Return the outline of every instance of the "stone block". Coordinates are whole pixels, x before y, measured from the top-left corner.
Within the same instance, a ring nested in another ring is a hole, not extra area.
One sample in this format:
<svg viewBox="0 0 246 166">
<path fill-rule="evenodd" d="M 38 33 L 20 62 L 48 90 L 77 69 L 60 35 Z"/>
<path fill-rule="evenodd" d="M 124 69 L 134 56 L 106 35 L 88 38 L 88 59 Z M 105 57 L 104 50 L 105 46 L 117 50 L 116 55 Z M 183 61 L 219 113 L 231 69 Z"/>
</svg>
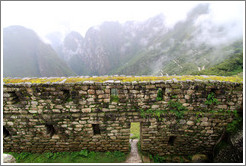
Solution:
<svg viewBox="0 0 246 166">
<path fill-rule="evenodd" d="M 228 102 L 228 105 L 233 106 L 236 104 L 232 102 Z"/>
<path fill-rule="evenodd" d="M 53 109 L 52 112 L 56 113 L 60 113 L 62 112 L 58 109 Z"/>
<path fill-rule="evenodd" d="M 53 135 L 52 138 L 52 139 L 56 139 L 57 140 L 61 138 L 57 135 Z"/>
<path fill-rule="evenodd" d="M 202 118 L 201 119 L 202 122 L 207 122 L 208 120 L 208 118 L 206 117 L 204 117 Z"/>
<path fill-rule="evenodd" d="M 157 87 L 154 85 L 146 85 L 146 88 L 149 89 L 155 89 Z"/>
<path fill-rule="evenodd" d="M 90 102 L 94 102 L 94 98 L 88 98 L 87 101 Z"/>
<path fill-rule="evenodd" d="M 91 89 L 89 89 L 88 92 L 88 94 L 92 95 L 95 94 L 95 90 Z"/>
<path fill-rule="evenodd" d="M 187 94 L 190 95 L 191 95 L 196 91 L 192 90 L 187 90 Z"/>
<path fill-rule="evenodd" d="M 81 89 L 85 91 L 88 90 L 88 86 L 81 86 Z"/>
<path fill-rule="evenodd" d="M 205 121 L 201 122 L 201 126 L 209 126 L 211 124 L 208 122 L 203 122 Z"/>
<path fill-rule="evenodd" d="M 34 114 L 34 113 L 38 113 L 38 111 L 36 110 L 30 110 L 27 112 Z"/>
<path fill-rule="evenodd" d="M 83 108 L 82 111 L 84 113 L 90 113 L 91 112 L 91 108 Z"/>
<path fill-rule="evenodd" d="M 15 124 L 12 122 L 7 122 L 7 125 L 12 126 Z"/>
<path fill-rule="evenodd" d="M 191 126 L 195 124 L 194 123 L 193 121 L 187 121 L 187 125 Z"/>
<path fill-rule="evenodd" d="M 217 107 L 220 109 L 227 109 L 227 105 L 218 105 Z"/>
<path fill-rule="evenodd" d="M 79 112 L 81 110 L 77 109 L 70 109 L 70 112 Z"/>
<path fill-rule="evenodd" d="M 189 100 L 191 97 L 190 95 L 185 95 L 185 99 Z"/>
<path fill-rule="evenodd" d="M 3 163 L 16 163 L 16 160 L 12 155 L 8 154 L 3 154 Z"/>
<path fill-rule="evenodd" d="M 186 103 L 181 104 L 186 107 L 190 106 L 190 104 Z"/>
<path fill-rule="evenodd" d="M 109 103 L 110 101 L 110 99 L 105 99 L 103 100 L 105 103 Z"/>
<path fill-rule="evenodd" d="M 82 95 L 86 95 L 87 93 L 87 91 L 79 91 L 79 94 Z"/>
<path fill-rule="evenodd" d="M 104 94 L 104 91 L 102 90 L 96 90 L 96 94 L 99 95 Z"/>
<path fill-rule="evenodd" d="M 153 109 L 157 109 L 161 106 L 157 105 L 152 105 L 151 108 Z"/>
<path fill-rule="evenodd" d="M 181 89 L 173 89 L 173 91 L 171 91 L 175 94 L 179 94 L 183 92 L 182 91 Z"/>
</svg>

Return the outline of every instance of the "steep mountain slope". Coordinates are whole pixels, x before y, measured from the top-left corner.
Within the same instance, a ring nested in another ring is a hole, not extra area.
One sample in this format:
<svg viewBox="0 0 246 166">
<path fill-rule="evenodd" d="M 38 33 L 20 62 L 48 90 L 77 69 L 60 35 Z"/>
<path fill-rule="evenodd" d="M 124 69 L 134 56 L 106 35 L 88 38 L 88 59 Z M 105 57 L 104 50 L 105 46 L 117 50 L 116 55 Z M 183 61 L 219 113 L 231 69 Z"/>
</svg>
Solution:
<svg viewBox="0 0 246 166">
<path fill-rule="evenodd" d="M 234 51 L 233 43 L 236 41 L 242 41 L 242 37 L 226 38 L 231 32 L 232 25 L 222 25 L 214 23 L 208 17 L 210 13 L 209 4 L 200 4 L 188 13 L 186 19 L 177 23 L 173 28 L 167 28 L 165 24 L 165 17 L 161 14 L 142 22 L 129 21 L 123 24 L 116 22 L 105 22 L 99 26 L 91 27 L 87 32 L 84 38 L 78 33 L 72 31 L 65 39 L 60 47 L 58 53 L 77 74 L 82 75 L 101 75 L 114 74 L 137 75 L 155 75 L 176 74 L 178 75 L 189 74 L 209 68 L 229 58 Z M 238 46 L 242 48 L 242 42 Z"/>
<path fill-rule="evenodd" d="M 121 66 L 125 64 L 141 50 L 143 50 L 148 43 L 157 38 L 161 35 L 165 34 L 167 30 L 164 25 L 164 15 L 158 15 L 152 18 L 151 18 L 144 22 L 138 22 L 130 21 L 123 24 L 116 22 L 105 22 L 99 26 L 95 27 L 91 27 L 87 32 L 84 39 L 83 39 L 81 35 L 75 32 L 68 34 L 63 43 L 61 47 L 61 54 L 58 50 L 59 55 L 63 58 L 76 73 L 80 75 L 98 75 L 111 74 L 115 71 Z M 74 53 L 72 47 L 80 51 Z M 67 46 L 69 42 L 70 46 Z M 77 40 L 80 38 L 82 40 Z"/>
<path fill-rule="evenodd" d="M 176 75 L 190 74 L 195 71 L 197 71 L 214 65 L 220 63 L 223 59 L 228 57 L 233 50 L 234 49 L 229 47 L 233 41 L 229 41 L 223 44 L 213 45 L 206 41 L 201 40 L 203 36 L 202 34 L 203 30 L 201 24 L 197 24 L 197 20 L 201 15 L 205 15 L 209 12 L 208 7 L 205 3 L 204 5 L 197 6 L 194 10 L 189 13 L 186 20 L 179 22 L 171 29 L 165 34 L 157 38 L 148 45 L 146 50 L 142 50 L 131 59 L 124 66 L 120 67 L 116 73 L 122 74 L 127 73 L 135 75 L 136 74 L 178 74 Z M 229 32 L 225 31 L 221 34 L 220 27 L 213 26 L 212 32 L 218 39 Z M 207 34 L 208 36 L 211 34 Z"/>
<path fill-rule="evenodd" d="M 242 44 L 242 42 L 236 42 L 232 45 L 234 46 L 234 51 L 228 59 L 226 59 L 222 62 L 209 68 L 208 69 L 196 72 L 195 72 L 192 74 L 199 75 L 219 75 L 228 76 L 240 74 L 243 72 L 243 51 L 240 47 Z"/>
<path fill-rule="evenodd" d="M 64 76 L 75 75 L 75 73 L 69 69 L 64 61 L 60 59 L 50 45 L 43 43 L 35 33 L 35 32 L 29 29 L 25 28 L 21 26 L 11 26 L 3 29 L 3 77 L 29 77 L 52 76 Z"/>
</svg>

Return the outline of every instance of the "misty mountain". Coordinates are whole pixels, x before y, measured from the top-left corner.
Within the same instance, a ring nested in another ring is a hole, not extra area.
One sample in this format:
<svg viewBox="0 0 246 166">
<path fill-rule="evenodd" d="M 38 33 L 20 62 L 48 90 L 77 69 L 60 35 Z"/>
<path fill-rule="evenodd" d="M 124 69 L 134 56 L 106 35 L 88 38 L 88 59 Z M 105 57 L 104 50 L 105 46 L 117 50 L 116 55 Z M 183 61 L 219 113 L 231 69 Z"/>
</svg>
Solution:
<svg viewBox="0 0 246 166">
<path fill-rule="evenodd" d="M 210 12 L 208 4 L 200 4 L 188 13 L 186 20 L 177 22 L 172 28 L 165 27 L 165 17 L 161 14 L 142 22 L 129 21 L 123 24 L 116 22 L 104 22 L 99 26 L 91 27 L 87 32 L 84 38 L 77 32 L 72 32 L 68 34 L 61 45 L 58 53 L 78 75 L 97 75 L 114 74 L 137 75 L 154 75 L 177 74 L 177 75 L 190 74 L 202 70 L 204 70 L 222 62 L 232 56 L 235 48 L 233 45 L 236 41 L 238 47 L 242 50 L 242 42 L 237 42 L 242 40 L 242 35 L 234 38 L 226 38 L 230 32 L 230 25 L 219 25 L 212 22 L 208 19 L 204 19 Z"/>
<path fill-rule="evenodd" d="M 190 74 L 194 71 L 205 69 L 221 62 L 224 58 L 228 58 L 234 50 L 234 48 L 229 46 L 235 41 L 241 39 L 228 40 L 227 42 L 215 45 L 211 45 L 210 41 L 203 40 L 204 36 L 203 34 L 202 23 L 198 25 L 197 20 L 201 15 L 205 15 L 209 12 L 208 5 L 199 5 L 187 15 L 187 19 L 183 21 L 178 22 L 175 26 L 166 33 L 158 38 L 156 38 L 152 41 L 126 64 L 120 68 L 116 72 L 120 74 L 126 73 L 133 74 L 138 70 L 138 74 L 158 74 L 156 75 L 165 74 L 178 74 L 176 75 Z M 226 31 L 222 31 L 223 27 L 218 27 L 215 25 L 211 25 L 212 28 L 210 33 L 206 33 L 205 38 L 211 38 L 208 36 L 212 36 L 218 40 L 225 35 L 231 32 Z"/>
<path fill-rule="evenodd" d="M 82 75 L 99 75 L 110 74 L 119 69 L 123 65 L 129 61 L 135 56 L 137 55 L 139 51 L 145 49 L 145 46 L 152 40 L 158 39 L 160 35 L 166 34 L 167 30 L 164 24 L 164 15 L 159 15 L 140 23 L 139 22 L 129 21 L 124 24 L 121 24 L 117 22 L 105 22 L 99 26 L 95 27 L 91 27 L 87 32 L 84 39 L 79 33 L 72 32 L 66 36 L 63 43 L 61 47 L 61 53 L 59 54 L 77 74 Z"/>
<path fill-rule="evenodd" d="M 51 33 L 46 36 L 51 46 L 43 43 L 33 31 L 22 27 L 16 26 L 5 28 L 3 36 L 4 60 L 4 76 L 54 76 L 89 75 L 110 75 L 114 74 L 135 75 L 174 75 L 213 73 L 219 68 L 224 68 L 219 73 L 226 76 L 225 71 L 236 74 L 242 70 L 241 62 L 237 61 L 242 57 L 237 54 L 242 52 L 243 46 L 242 32 L 236 31 L 236 22 L 231 22 L 220 24 L 216 23 L 212 19 L 208 4 L 200 4 L 191 10 L 187 15 L 186 19 L 178 22 L 171 28 L 166 25 L 165 15 L 160 14 L 141 22 L 135 21 L 129 21 L 124 23 L 114 22 L 104 22 L 100 25 L 89 28 L 84 37 L 78 32 L 73 31 L 69 33 L 63 38 L 61 33 L 57 32 Z M 233 67 L 227 63 L 234 58 L 236 58 Z M 232 69 L 224 69 L 228 67 Z"/>
<path fill-rule="evenodd" d="M 76 75 L 66 64 L 61 58 L 59 58 L 57 54 L 50 45 L 48 45 L 41 41 L 37 35 L 34 31 L 21 26 L 11 26 L 3 29 L 3 77 L 30 77 L 53 76 L 63 76 Z"/>
<path fill-rule="evenodd" d="M 243 51 L 241 47 L 239 47 L 243 44 L 242 41 L 238 41 L 231 45 L 231 47 L 234 47 L 234 51 L 229 58 L 228 58 L 224 60 L 220 63 L 209 68 L 208 69 L 192 73 L 192 74 L 199 75 L 217 75 L 230 76 L 240 74 L 244 73 L 243 72 Z"/>
</svg>

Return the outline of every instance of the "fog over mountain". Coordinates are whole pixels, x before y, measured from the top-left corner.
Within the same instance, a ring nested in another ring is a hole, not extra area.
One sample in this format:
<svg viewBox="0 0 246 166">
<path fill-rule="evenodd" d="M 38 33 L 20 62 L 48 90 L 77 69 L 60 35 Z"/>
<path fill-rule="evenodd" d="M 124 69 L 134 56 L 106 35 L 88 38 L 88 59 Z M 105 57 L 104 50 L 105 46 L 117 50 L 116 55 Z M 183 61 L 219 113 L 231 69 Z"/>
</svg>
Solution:
<svg viewBox="0 0 246 166">
<path fill-rule="evenodd" d="M 237 49 L 242 51 L 243 43 L 243 26 L 240 21 L 232 19 L 225 21 L 217 21 L 222 19 L 216 18 L 209 4 L 200 4 L 189 11 L 185 19 L 179 21 L 171 27 L 166 24 L 166 17 L 162 14 L 157 15 L 143 21 L 129 21 L 122 23 L 115 21 L 106 21 L 99 25 L 93 26 L 89 28 L 84 36 L 79 32 L 71 31 L 64 37 L 62 33 L 57 31 L 46 35 L 46 38 L 52 47 L 43 44 L 43 49 L 49 49 L 52 55 L 44 54 L 39 54 L 39 57 L 47 56 L 52 57 L 49 61 L 42 60 L 43 63 L 54 62 L 53 70 L 46 67 L 47 72 L 41 72 L 36 68 L 31 74 L 15 73 L 10 58 L 13 54 L 8 48 L 16 50 L 17 45 L 14 43 L 14 39 L 8 42 L 7 27 L 3 32 L 4 65 L 5 76 L 38 76 L 83 75 L 109 75 L 113 74 L 136 75 L 170 75 L 175 74 L 177 75 L 190 74 L 207 69 L 221 63 L 227 59 L 233 57 Z M 23 50 L 32 48 L 32 57 L 36 57 L 37 46 L 23 47 Z M 40 64 L 32 66 L 42 68 L 40 60 L 36 58 L 29 64 Z M 26 41 L 30 40 L 24 36 L 21 36 Z M 26 62 L 19 61 L 21 66 Z M 16 56 L 20 52 L 15 52 Z M 23 52 L 23 56 L 28 55 Z M 26 70 L 31 70 L 31 66 Z"/>
<path fill-rule="evenodd" d="M 65 62 L 60 58 L 58 56 L 51 46 L 44 43 L 39 38 L 34 31 L 21 26 L 11 26 L 7 28 L 4 28 L 3 33 L 3 77 L 31 77 L 58 76 L 62 76 L 77 75 L 70 69 L 69 69 Z"/>
</svg>

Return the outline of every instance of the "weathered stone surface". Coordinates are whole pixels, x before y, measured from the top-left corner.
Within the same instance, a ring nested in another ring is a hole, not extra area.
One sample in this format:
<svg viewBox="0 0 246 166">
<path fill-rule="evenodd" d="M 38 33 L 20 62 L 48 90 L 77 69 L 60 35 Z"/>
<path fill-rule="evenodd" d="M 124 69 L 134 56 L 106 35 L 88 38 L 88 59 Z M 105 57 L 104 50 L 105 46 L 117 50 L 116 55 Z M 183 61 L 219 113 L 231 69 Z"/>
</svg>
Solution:
<svg viewBox="0 0 246 166">
<path fill-rule="evenodd" d="M 151 109 L 152 108 L 153 109 L 157 109 L 161 106 L 157 105 L 152 105 Z"/>
<path fill-rule="evenodd" d="M 243 161 L 243 152 L 239 151 L 237 148 L 232 146 L 233 145 L 227 144 L 229 145 L 225 146 L 221 149 L 220 149 L 218 153 L 214 158 L 213 162 L 220 163 L 242 163 Z"/>
<path fill-rule="evenodd" d="M 190 95 L 185 95 L 185 99 L 189 100 L 190 99 Z"/>
<path fill-rule="evenodd" d="M 241 129 L 240 128 L 237 132 L 229 134 L 229 140 L 228 137 L 223 140 L 224 146 L 216 146 L 216 153 L 214 158 L 214 162 L 227 163 L 242 163 L 243 161 L 243 130 Z"/>
<path fill-rule="evenodd" d="M 187 93 L 188 95 L 192 95 L 194 92 L 194 90 L 188 90 Z"/>
<path fill-rule="evenodd" d="M 95 94 L 95 90 L 91 89 L 89 89 L 88 92 L 88 94 L 92 95 Z"/>
<path fill-rule="evenodd" d="M 12 122 L 7 122 L 7 125 L 12 126 L 15 124 Z"/>
<path fill-rule="evenodd" d="M 16 163 L 16 160 L 12 155 L 8 154 L 3 154 L 3 163 Z"/>
<path fill-rule="evenodd" d="M 191 126 L 195 124 L 194 123 L 193 121 L 189 121 L 188 120 L 187 125 Z"/>
<path fill-rule="evenodd" d="M 243 130 L 240 130 L 238 131 L 234 134 L 231 136 L 230 135 L 230 140 L 233 146 L 237 148 L 237 151 L 238 149 L 241 153 L 243 150 Z"/>
<path fill-rule="evenodd" d="M 197 163 L 203 163 L 208 161 L 208 156 L 204 154 L 196 154 L 192 156 L 192 162 Z"/>
<path fill-rule="evenodd" d="M 95 151 L 113 151 L 118 150 L 123 152 L 127 152 L 129 148 L 130 128 L 130 122 L 141 122 L 141 146 L 143 150 L 162 156 L 175 154 L 180 155 L 194 154 L 201 150 L 204 154 L 209 153 L 213 150 L 213 146 L 219 138 L 223 128 L 229 123 L 234 120 L 235 117 L 227 112 L 214 114 L 211 110 L 218 110 L 222 108 L 235 109 L 242 105 L 242 84 L 238 84 L 237 87 L 225 82 L 213 82 L 208 84 L 204 82 L 189 81 L 181 83 L 173 80 L 169 81 L 137 82 L 122 82 L 118 83 L 113 80 L 105 83 L 100 83 L 90 82 L 71 84 L 64 83 L 54 84 L 32 84 L 28 87 L 23 84 L 4 84 L 3 99 L 3 124 L 6 130 L 4 133 L 3 144 L 3 149 L 5 152 L 10 151 L 20 152 L 25 151 L 41 153 L 47 151 L 79 151 L 83 148 Z M 232 94 L 224 96 L 220 94 L 216 97 L 220 103 L 212 105 L 205 104 L 208 94 L 217 87 L 224 90 L 225 94 Z M 15 91 L 29 93 L 30 99 L 19 98 L 21 104 L 13 104 L 13 95 Z M 174 109 L 170 113 L 169 102 L 170 100 L 180 103 L 190 111 L 181 112 Z M 160 87 L 163 91 L 163 100 L 157 102 L 157 94 Z M 111 93 L 111 89 L 117 89 L 118 94 L 112 98 Z M 140 112 L 150 110 L 149 115 L 142 116 Z M 235 138 L 234 145 L 238 144 Z M 233 92 L 236 87 L 238 92 Z"/>
<path fill-rule="evenodd" d="M 201 122 L 201 126 L 209 126 L 209 123 L 207 122 Z"/>
<path fill-rule="evenodd" d="M 202 118 L 201 119 L 202 122 L 207 122 L 208 120 L 208 118 L 206 117 L 204 117 Z"/>
</svg>

